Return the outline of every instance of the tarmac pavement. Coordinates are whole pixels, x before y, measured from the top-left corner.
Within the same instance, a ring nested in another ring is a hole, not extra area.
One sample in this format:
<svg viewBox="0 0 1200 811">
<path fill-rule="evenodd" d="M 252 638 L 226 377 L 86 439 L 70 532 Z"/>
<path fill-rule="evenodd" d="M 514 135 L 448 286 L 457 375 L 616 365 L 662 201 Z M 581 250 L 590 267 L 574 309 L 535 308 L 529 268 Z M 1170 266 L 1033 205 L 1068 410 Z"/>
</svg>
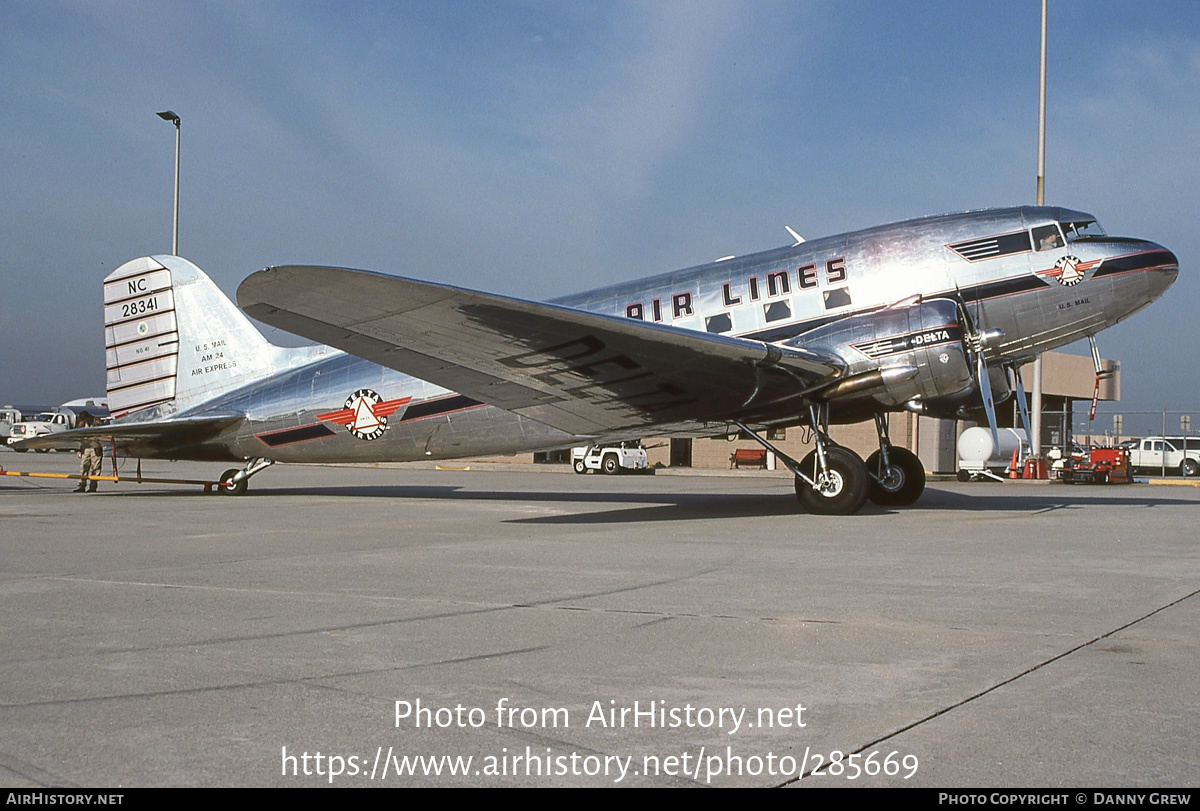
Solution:
<svg viewBox="0 0 1200 811">
<path fill-rule="evenodd" d="M 71 494 L 72 480 L 0 478 L 0 782 L 7 786 L 618 785 L 1167 787 L 1200 785 L 1200 644 L 1199 489 L 1188 487 L 933 482 L 917 505 L 900 511 L 869 506 L 853 517 L 800 514 L 789 479 L 776 476 L 579 476 L 473 466 L 472 471 L 275 465 L 254 478 L 245 497 L 220 496 L 182 485 L 102 484 L 98 494 Z M 7 469 L 76 472 L 75 456 L 2 453 Z M 214 478 L 226 465 L 150 462 L 145 475 Z"/>
</svg>

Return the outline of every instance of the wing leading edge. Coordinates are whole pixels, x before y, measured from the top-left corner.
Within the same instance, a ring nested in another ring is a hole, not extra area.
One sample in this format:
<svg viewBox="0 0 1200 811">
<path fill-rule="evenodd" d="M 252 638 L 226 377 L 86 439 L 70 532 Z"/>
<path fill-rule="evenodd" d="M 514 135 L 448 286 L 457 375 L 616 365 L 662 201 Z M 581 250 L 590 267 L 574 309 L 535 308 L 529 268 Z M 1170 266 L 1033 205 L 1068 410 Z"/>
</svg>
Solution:
<svg viewBox="0 0 1200 811">
<path fill-rule="evenodd" d="M 835 355 L 686 330 L 360 270 L 283 265 L 256 272 L 243 281 L 237 292 L 239 307 L 258 320 L 577 435 L 591 435 L 658 424 L 685 422 L 712 422 L 783 413 L 789 400 L 799 405 L 802 391 L 842 376 L 846 365 Z"/>
</svg>

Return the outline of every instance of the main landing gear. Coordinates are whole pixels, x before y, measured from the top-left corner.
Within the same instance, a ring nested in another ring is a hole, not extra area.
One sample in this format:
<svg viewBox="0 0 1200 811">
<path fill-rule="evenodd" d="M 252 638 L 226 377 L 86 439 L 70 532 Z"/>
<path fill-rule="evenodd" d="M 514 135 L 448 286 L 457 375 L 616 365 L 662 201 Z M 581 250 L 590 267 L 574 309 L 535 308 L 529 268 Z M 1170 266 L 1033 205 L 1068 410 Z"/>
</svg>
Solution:
<svg viewBox="0 0 1200 811">
<path fill-rule="evenodd" d="M 249 461 L 244 469 L 229 469 L 221 475 L 217 489 L 221 493 L 227 495 L 242 495 L 247 491 L 249 478 L 258 472 L 273 464 L 273 460 L 257 458 Z"/>
<path fill-rule="evenodd" d="M 800 504 L 810 513 L 828 515 L 846 515 L 856 513 L 866 501 L 871 480 L 862 460 L 854 451 L 835 445 L 828 435 L 828 404 L 818 404 L 809 407 L 810 424 L 813 428 L 816 448 L 798 462 L 740 422 L 738 426 L 774 454 L 795 474 L 795 492 Z"/>
<path fill-rule="evenodd" d="M 875 420 L 881 448 L 870 455 L 865 463 L 853 450 L 836 445 L 828 435 L 828 403 L 810 406 L 810 423 L 814 431 L 815 449 L 797 462 L 739 421 L 738 426 L 770 451 L 795 474 L 795 492 L 800 503 L 807 512 L 826 515 L 846 515 L 856 513 L 868 498 L 882 506 L 903 506 L 915 502 L 923 492 L 926 480 L 924 468 L 918 457 L 906 449 L 892 446 L 888 437 L 886 415 L 878 414 Z"/>
<path fill-rule="evenodd" d="M 800 471 L 796 471 L 795 488 L 797 498 L 806 511 L 816 514 L 833 515 L 846 515 L 856 513 L 866 501 L 870 485 L 870 480 L 862 460 L 854 451 L 832 444 L 831 440 L 817 432 L 818 448 L 808 454 L 800 464 Z"/>
<path fill-rule="evenodd" d="M 923 492 L 926 482 L 924 466 L 916 455 L 906 449 L 892 446 L 888 435 L 887 416 L 877 412 L 875 419 L 880 448 L 867 458 L 865 465 L 871 480 L 868 496 L 871 501 L 882 506 L 904 506 L 914 503 Z"/>
</svg>

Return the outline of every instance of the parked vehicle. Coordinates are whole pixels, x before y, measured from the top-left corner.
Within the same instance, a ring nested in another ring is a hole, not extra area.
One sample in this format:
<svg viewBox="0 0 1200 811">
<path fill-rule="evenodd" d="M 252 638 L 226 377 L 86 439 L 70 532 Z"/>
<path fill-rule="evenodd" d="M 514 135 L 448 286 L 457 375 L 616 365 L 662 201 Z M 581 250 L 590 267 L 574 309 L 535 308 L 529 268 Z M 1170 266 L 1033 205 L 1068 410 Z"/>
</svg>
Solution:
<svg viewBox="0 0 1200 811">
<path fill-rule="evenodd" d="M 1131 469 L 1128 463 L 1129 451 L 1125 448 L 1094 448 L 1082 459 L 1067 459 L 1061 473 L 1061 478 L 1065 483 L 1126 484 L 1132 482 Z"/>
<path fill-rule="evenodd" d="M 1073 440 L 1068 445 L 1052 447 L 1044 454 L 1050 478 L 1056 480 L 1065 480 L 1065 471 L 1086 464 L 1088 458 L 1089 450 Z"/>
<path fill-rule="evenodd" d="M 1130 453 L 1130 464 L 1136 470 L 1149 473 L 1166 470 L 1190 477 L 1200 475 L 1200 437 L 1185 437 L 1144 437 Z"/>
<path fill-rule="evenodd" d="M 7 443 L 13 425 L 20 422 L 22 418 L 21 412 L 10 405 L 5 405 L 0 410 L 0 441 Z"/>
<path fill-rule="evenodd" d="M 648 455 L 639 440 L 622 442 L 615 446 L 603 446 L 577 447 L 572 449 L 571 456 L 573 469 L 578 474 L 584 474 L 590 471 L 601 471 L 606 474 L 614 474 L 625 471 L 644 470 L 648 468 Z"/>
<path fill-rule="evenodd" d="M 76 417 L 74 412 L 67 410 L 52 412 L 42 412 L 30 418 L 12 425 L 6 442 L 11 445 L 18 441 L 32 437 L 55 433 L 63 432 L 75 427 Z M 16 448 L 17 452 L 25 452 L 25 448 Z M 47 452 L 42 449 L 37 449 L 41 452 Z"/>
</svg>

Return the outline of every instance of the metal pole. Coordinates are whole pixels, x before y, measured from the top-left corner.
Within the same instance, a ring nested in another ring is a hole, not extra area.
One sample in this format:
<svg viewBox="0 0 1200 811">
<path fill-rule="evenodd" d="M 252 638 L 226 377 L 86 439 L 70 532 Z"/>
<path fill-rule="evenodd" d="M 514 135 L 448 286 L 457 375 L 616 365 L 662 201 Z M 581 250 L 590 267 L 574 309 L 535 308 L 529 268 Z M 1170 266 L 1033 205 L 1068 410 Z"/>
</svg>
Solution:
<svg viewBox="0 0 1200 811">
<path fill-rule="evenodd" d="M 181 131 L 180 120 L 176 117 L 175 124 L 176 133 L 175 148 L 174 185 L 172 247 L 172 255 L 178 256 L 179 208 L 180 164 L 180 135 Z"/>
<path fill-rule="evenodd" d="M 1190 430 L 1190 416 L 1181 416 L 1180 422 L 1181 426 L 1183 450 L 1183 457 L 1181 461 L 1181 475 L 1186 478 L 1188 474 L 1187 454 L 1188 444 L 1188 434 Z"/>
<path fill-rule="evenodd" d="M 180 167 L 180 117 L 172 111 L 168 110 L 157 113 L 160 118 L 172 122 L 176 128 L 175 149 L 174 186 L 172 255 L 178 256 L 179 201 Z"/>
<path fill-rule="evenodd" d="M 1165 478 L 1166 441 L 1165 433 L 1166 417 L 1165 408 L 1162 413 L 1162 431 L 1160 435 L 1161 461 L 1161 476 Z"/>
<path fill-rule="evenodd" d="M 1038 206 L 1044 205 L 1045 176 L 1045 138 L 1046 92 L 1047 8 L 1047 0 L 1042 0 L 1041 27 L 1041 52 L 1040 67 L 1038 154 L 1036 201 Z M 1031 453 L 1036 459 L 1041 457 L 1042 412 L 1043 406 L 1043 383 L 1042 354 L 1040 353 L 1034 358 L 1031 400 L 1031 434 Z"/>
</svg>

